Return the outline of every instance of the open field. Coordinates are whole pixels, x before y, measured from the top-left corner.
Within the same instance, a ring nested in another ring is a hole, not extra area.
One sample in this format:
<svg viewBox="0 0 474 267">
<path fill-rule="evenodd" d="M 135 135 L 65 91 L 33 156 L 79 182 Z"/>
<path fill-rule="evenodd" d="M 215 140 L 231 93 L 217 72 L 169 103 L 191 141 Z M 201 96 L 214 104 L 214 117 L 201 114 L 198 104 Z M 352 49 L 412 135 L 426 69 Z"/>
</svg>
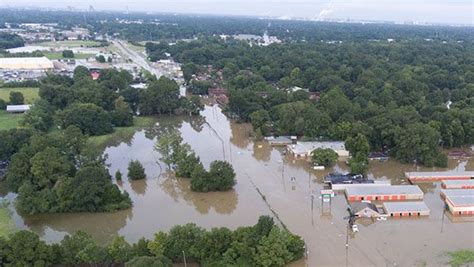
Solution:
<svg viewBox="0 0 474 267">
<path fill-rule="evenodd" d="M 92 41 L 76 40 L 78 41 L 64 41 L 50 42 L 46 42 L 38 43 L 37 45 L 41 46 L 56 47 L 64 46 L 69 47 L 87 47 L 96 46 L 100 45 L 100 42 Z"/>
<path fill-rule="evenodd" d="M 62 52 L 46 52 L 42 54 L 47 57 L 47 58 L 52 60 L 57 59 L 64 59 L 63 55 L 62 57 Z M 79 53 L 75 53 L 74 56 L 74 58 L 69 58 L 72 59 L 86 59 L 94 56 L 94 54 Z"/>
<path fill-rule="evenodd" d="M 18 126 L 23 114 L 10 114 L 3 110 L 1 111 L 0 112 L 0 130 L 6 130 L 10 129 L 15 128 Z"/>
<path fill-rule="evenodd" d="M 0 237 L 5 237 L 14 232 L 16 228 L 14 223 L 11 217 L 10 211 L 8 208 L 8 204 L 5 202 L 0 202 Z"/>
<path fill-rule="evenodd" d="M 11 88 L 0 88 L 0 99 L 4 99 L 3 100 L 8 102 L 9 98 L 10 92 L 20 92 L 23 94 L 25 101 L 26 104 L 30 104 L 34 102 L 38 97 L 38 94 L 39 88 L 35 87 L 15 87 Z"/>
</svg>

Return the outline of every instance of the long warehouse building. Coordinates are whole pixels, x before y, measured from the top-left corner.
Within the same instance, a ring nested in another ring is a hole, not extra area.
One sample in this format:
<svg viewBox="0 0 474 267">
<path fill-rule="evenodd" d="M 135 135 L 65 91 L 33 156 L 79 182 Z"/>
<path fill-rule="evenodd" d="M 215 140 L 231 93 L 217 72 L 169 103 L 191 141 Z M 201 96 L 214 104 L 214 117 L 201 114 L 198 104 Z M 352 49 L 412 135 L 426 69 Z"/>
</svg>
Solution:
<svg viewBox="0 0 474 267">
<path fill-rule="evenodd" d="M 455 171 L 447 171 L 445 172 L 406 172 L 405 175 L 408 180 L 412 183 L 421 182 L 435 182 L 445 180 L 455 180 L 470 179 L 474 179 L 474 171 L 465 171 L 461 172 Z"/>
<path fill-rule="evenodd" d="M 474 215 L 474 189 L 441 189 L 441 195 L 444 199 L 447 206 L 449 210 L 454 216 L 469 215 Z"/>
<path fill-rule="evenodd" d="M 443 180 L 442 183 L 442 188 L 447 189 L 474 189 L 474 179 L 464 180 L 466 179 L 462 180 Z"/>
<path fill-rule="evenodd" d="M 386 214 L 391 217 L 399 217 L 422 216 L 429 216 L 431 210 L 427 206 L 423 201 L 413 201 L 409 202 L 383 202 L 383 208 Z"/>
<path fill-rule="evenodd" d="M 378 186 L 371 186 L 349 187 L 345 189 L 346 196 L 349 202 L 360 201 L 395 201 L 414 200 L 418 200 L 423 199 L 424 194 L 420 188 L 416 185 L 382 185 Z"/>
<path fill-rule="evenodd" d="M 54 65 L 53 65 L 52 61 L 45 57 L 19 57 L 17 58 L 0 58 L 0 70 L 50 70 L 54 69 Z"/>
</svg>

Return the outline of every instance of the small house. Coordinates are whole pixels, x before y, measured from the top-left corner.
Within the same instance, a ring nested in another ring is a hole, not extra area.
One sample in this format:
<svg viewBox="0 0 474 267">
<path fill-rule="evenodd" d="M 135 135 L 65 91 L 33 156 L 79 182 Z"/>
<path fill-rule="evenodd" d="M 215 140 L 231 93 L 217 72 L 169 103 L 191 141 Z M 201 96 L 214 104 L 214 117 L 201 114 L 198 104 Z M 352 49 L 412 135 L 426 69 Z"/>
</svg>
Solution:
<svg viewBox="0 0 474 267">
<path fill-rule="evenodd" d="M 356 215 L 361 218 L 371 218 L 377 217 L 381 216 L 375 204 L 371 203 L 363 202 L 355 202 L 357 203 L 352 203 L 351 206 L 352 212 Z"/>
</svg>

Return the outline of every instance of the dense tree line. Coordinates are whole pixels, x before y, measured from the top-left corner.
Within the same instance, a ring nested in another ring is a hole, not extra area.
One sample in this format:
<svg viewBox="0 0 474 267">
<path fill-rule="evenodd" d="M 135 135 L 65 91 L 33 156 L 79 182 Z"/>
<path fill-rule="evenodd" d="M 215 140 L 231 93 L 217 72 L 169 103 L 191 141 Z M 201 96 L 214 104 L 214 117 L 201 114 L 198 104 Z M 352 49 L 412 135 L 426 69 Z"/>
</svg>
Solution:
<svg viewBox="0 0 474 267">
<path fill-rule="evenodd" d="M 7 49 L 24 46 L 24 41 L 20 36 L 16 34 L 12 34 L 1 32 L 0 33 L 0 49 Z"/>
<path fill-rule="evenodd" d="M 187 43 L 182 42 L 170 47 L 167 52 L 183 64 L 212 65 L 223 73 L 226 87 L 230 90 L 227 111 L 242 120 L 252 122 L 256 132 L 263 134 L 275 133 L 297 135 L 315 139 L 342 140 L 362 134 L 369 142 L 370 148 L 374 150 L 386 150 L 403 162 L 417 161 L 428 166 L 446 165 L 446 157 L 440 154 L 439 147 L 450 148 L 474 143 L 474 79 L 471 56 L 474 52 L 474 46 L 470 43 L 445 44 L 415 40 L 399 43 L 382 43 L 366 41 L 337 44 L 317 43 L 272 45 L 268 47 L 258 47 L 231 40 L 225 42 L 214 37 Z M 318 95 L 319 101 L 310 101 L 308 92 L 303 90 L 292 92 L 288 89 L 296 86 L 304 88 Z"/>
<path fill-rule="evenodd" d="M 204 266 L 259 266 L 263 267 L 278 266 L 283 266 L 290 262 L 300 259 L 304 254 L 304 242 L 300 237 L 278 227 L 270 216 L 261 216 L 256 225 L 247 227 L 240 227 L 233 231 L 226 228 L 214 228 L 210 230 L 205 230 L 193 224 L 174 226 L 168 233 L 162 232 L 156 233 L 153 239 L 149 240 L 142 238 L 138 242 L 130 244 L 121 236 L 116 237 L 113 241 L 106 246 L 99 245 L 88 233 L 78 232 L 72 235 L 66 235 L 60 243 L 48 244 L 38 238 L 37 234 L 27 231 L 20 231 L 13 234 L 7 239 L 0 238 L 0 265 L 5 266 L 52 266 L 56 265 L 65 266 L 113 266 L 119 264 L 132 267 L 153 266 L 171 267 L 175 263 L 182 263 L 185 255 L 187 262 L 196 262 Z"/>
<path fill-rule="evenodd" d="M 265 31 L 287 42 L 315 42 L 337 40 L 345 41 L 364 40 L 385 40 L 390 38 L 399 40 L 416 39 L 422 40 L 427 39 L 455 42 L 459 40 L 472 43 L 473 37 L 471 27 L 425 26 L 386 24 L 376 24 L 338 23 L 306 21 L 294 21 L 245 17 L 217 16 L 202 16 L 163 14 L 154 14 L 134 13 L 126 14 L 114 12 L 86 12 L 50 11 L 28 10 L 2 9 L 0 13 L 0 25 L 6 23 L 28 23 L 32 22 L 43 23 L 59 23 L 61 28 L 68 29 L 74 26 L 85 27 L 100 34 L 118 34 L 122 38 L 133 41 L 156 40 L 170 40 L 189 39 L 198 37 L 224 34 L 228 35 L 241 34 L 248 34 L 263 35 Z M 140 23 L 121 23 L 116 20 L 140 21 Z"/>
<path fill-rule="evenodd" d="M 5 179 L 10 190 L 18 193 L 16 204 L 19 211 L 31 214 L 54 212 L 76 212 L 87 211 L 91 212 L 106 211 L 112 211 L 131 207 L 131 201 L 127 193 L 122 193 L 117 186 L 111 183 L 111 178 L 104 164 L 104 159 L 89 152 L 85 145 L 86 138 L 79 128 L 72 125 L 63 131 L 46 134 L 32 133 L 21 129 L 9 131 L 5 143 L 10 149 L 2 152 L 3 158 L 11 161 L 9 165 Z"/>
<path fill-rule="evenodd" d="M 231 164 L 225 161 L 213 161 L 210 165 L 209 171 L 206 170 L 201 162 L 199 157 L 194 153 L 188 144 L 184 143 L 182 137 L 176 131 L 171 131 L 162 134 L 159 138 L 155 147 L 155 148 L 161 155 L 161 160 L 168 165 L 168 168 L 173 169 L 178 177 L 187 178 L 191 178 L 191 190 L 199 192 L 220 191 L 226 191 L 232 189 L 235 184 L 235 177 L 236 175 Z"/>
</svg>

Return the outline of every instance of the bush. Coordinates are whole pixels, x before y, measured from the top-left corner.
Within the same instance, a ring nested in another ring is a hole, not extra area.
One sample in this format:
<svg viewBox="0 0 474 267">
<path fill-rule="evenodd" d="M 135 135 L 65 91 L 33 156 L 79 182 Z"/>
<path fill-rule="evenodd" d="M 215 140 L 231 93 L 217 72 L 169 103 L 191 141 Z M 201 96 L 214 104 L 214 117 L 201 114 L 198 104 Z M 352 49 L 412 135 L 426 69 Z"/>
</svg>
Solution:
<svg viewBox="0 0 474 267">
<path fill-rule="evenodd" d="M 21 92 L 17 92 L 14 91 L 10 92 L 10 104 L 13 105 L 19 105 L 24 104 L 24 97 L 22 93 Z"/>
<path fill-rule="evenodd" d="M 71 50 L 65 50 L 62 52 L 62 56 L 65 58 L 74 58 L 75 56 L 73 51 Z"/>
<path fill-rule="evenodd" d="M 117 181 L 121 181 L 122 179 L 122 172 L 121 174 L 120 170 L 117 170 L 115 174 L 115 177 Z"/>
<path fill-rule="evenodd" d="M 131 180 L 138 180 L 145 179 L 146 177 L 145 171 L 142 165 L 139 161 L 135 160 L 137 161 L 130 161 L 128 168 L 128 178 Z"/>
<path fill-rule="evenodd" d="M 5 101 L 2 99 L 0 99 L 0 110 L 5 110 L 6 109 L 6 105 L 7 105 Z"/>
</svg>

